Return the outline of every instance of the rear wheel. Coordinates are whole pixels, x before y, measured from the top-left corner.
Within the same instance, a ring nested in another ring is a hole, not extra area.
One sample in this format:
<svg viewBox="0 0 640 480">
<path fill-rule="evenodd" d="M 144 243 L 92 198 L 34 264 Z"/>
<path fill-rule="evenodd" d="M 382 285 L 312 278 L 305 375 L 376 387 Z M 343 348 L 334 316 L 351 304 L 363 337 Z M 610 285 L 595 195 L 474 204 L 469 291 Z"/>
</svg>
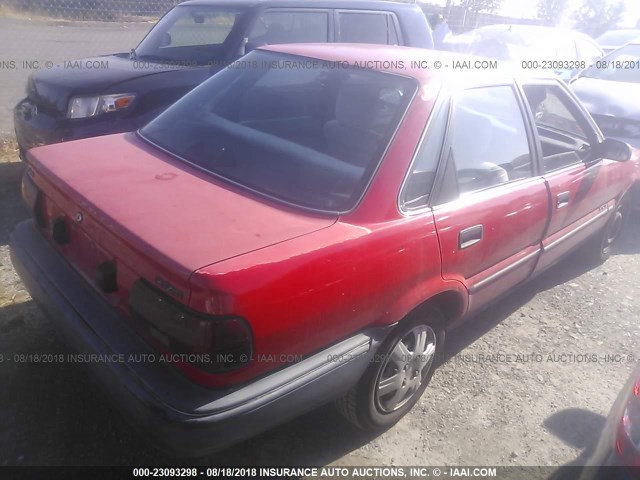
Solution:
<svg viewBox="0 0 640 480">
<path fill-rule="evenodd" d="M 434 309 L 423 318 L 408 319 L 397 327 L 379 349 L 371 365 L 361 380 L 347 395 L 336 402 L 337 409 L 350 421 L 362 429 L 369 430 L 385 429 L 393 425 L 409 411 L 421 396 L 429 383 L 436 367 L 438 357 L 442 350 L 444 339 L 444 333 L 441 327 L 443 323 L 443 316 L 439 311 Z"/>
<path fill-rule="evenodd" d="M 585 246 L 585 253 L 593 263 L 599 264 L 608 260 L 611 255 L 612 247 L 619 238 L 628 217 L 630 204 L 628 198 L 624 197 L 616 206 L 613 214 L 606 225 L 601 232 L 595 235 Z"/>
</svg>

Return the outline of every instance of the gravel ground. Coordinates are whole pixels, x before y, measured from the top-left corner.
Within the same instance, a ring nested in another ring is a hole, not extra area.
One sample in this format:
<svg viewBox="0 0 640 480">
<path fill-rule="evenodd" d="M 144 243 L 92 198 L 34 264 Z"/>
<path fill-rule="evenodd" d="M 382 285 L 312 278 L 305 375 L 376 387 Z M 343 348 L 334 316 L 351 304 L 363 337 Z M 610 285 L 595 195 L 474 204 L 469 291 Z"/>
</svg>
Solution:
<svg viewBox="0 0 640 480">
<path fill-rule="evenodd" d="M 591 270 L 576 255 L 485 311 L 448 336 L 448 361 L 437 371 L 420 404 L 395 427 L 376 437 L 353 430 L 329 405 L 225 451 L 206 458 L 180 461 L 153 450 L 111 407 L 80 365 L 16 363 L 10 360 L 15 354 L 66 353 L 66 347 L 55 338 L 53 328 L 30 299 L 12 268 L 8 256 L 8 234 L 15 223 L 28 216 L 19 199 L 19 180 L 23 167 L 16 161 L 12 145 L 5 142 L 0 150 L 0 276 L 0 353 L 5 359 L 0 365 L 0 465 L 122 465 L 135 464 L 342 465 L 551 465 L 580 464 L 593 447 L 610 406 L 636 362 L 639 340 L 640 288 L 637 281 L 640 270 L 640 220 L 632 222 L 608 263 Z M 620 358 L 606 360 L 606 355 L 616 355 Z"/>
</svg>

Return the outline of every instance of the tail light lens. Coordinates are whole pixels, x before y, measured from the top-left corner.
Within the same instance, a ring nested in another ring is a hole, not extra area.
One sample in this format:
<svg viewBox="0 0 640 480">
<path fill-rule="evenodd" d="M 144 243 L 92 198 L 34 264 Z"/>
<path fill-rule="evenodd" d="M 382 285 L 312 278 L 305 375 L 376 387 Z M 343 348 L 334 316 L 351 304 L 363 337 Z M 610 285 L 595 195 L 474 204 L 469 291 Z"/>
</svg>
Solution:
<svg viewBox="0 0 640 480">
<path fill-rule="evenodd" d="M 130 293 L 129 307 L 132 318 L 142 334 L 152 338 L 173 353 L 184 354 L 189 364 L 209 373 L 223 373 L 243 366 L 249 362 L 252 354 L 253 340 L 251 330 L 247 322 L 243 318 L 234 316 L 214 316 L 192 311 L 159 291 L 143 280 L 139 280 L 134 283 Z"/>
<path fill-rule="evenodd" d="M 632 391 L 627 401 L 616 435 L 616 452 L 624 465 L 628 467 L 640 467 L 640 378 L 635 383 Z M 637 474 L 633 478 L 639 478 L 635 469 L 632 471 Z"/>
</svg>

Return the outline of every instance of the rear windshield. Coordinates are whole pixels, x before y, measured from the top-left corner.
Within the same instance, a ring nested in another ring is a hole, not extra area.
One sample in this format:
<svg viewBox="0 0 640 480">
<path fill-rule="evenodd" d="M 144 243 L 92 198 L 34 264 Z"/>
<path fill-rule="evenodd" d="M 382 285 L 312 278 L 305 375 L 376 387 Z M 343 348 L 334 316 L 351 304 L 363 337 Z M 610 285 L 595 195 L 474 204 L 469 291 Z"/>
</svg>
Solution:
<svg viewBox="0 0 640 480">
<path fill-rule="evenodd" d="M 600 61 L 596 62 L 582 73 L 581 76 L 590 78 L 631 83 L 640 83 L 640 44 L 631 44 L 617 50 L 605 57 Z"/>
<path fill-rule="evenodd" d="M 416 80 L 397 75 L 348 67 L 344 64 L 335 64 L 312 59 L 255 50 L 235 64 L 222 71 L 184 97 L 140 131 L 141 136 L 167 151 L 224 179 L 277 199 L 300 206 L 323 211 L 344 212 L 354 207 L 369 182 L 417 87 Z"/>
<path fill-rule="evenodd" d="M 178 6 L 166 14 L 149 33 L 135 50 L 136 57 L 142 60 L 189 65 L 205 65 L 212 62 L 224 60 L 230 55 L 232 33 L 241 23 L 245 10 L 237 8 L 232 8 L 197 6 Z"/>
</svg>

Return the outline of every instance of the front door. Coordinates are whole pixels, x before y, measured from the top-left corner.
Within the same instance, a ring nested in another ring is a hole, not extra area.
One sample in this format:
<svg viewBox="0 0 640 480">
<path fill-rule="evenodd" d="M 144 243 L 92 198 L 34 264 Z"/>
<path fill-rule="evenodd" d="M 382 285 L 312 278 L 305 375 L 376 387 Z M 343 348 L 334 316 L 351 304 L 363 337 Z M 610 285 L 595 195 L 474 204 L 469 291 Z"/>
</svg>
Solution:
<svg viewBox="0 0 640 480">
<path fill-rule="evenodd" d="M 604 227 L 616 202 L 616 198 L 624 186 L 624 171 L 618 162 L 605 159 L 593 158 L 593 146 L 599 141 L 599 134 L 581 108 L 558 81 L 526 83 L 523 88 L 535 120 L 541 144 L 543 175 L 550 189 L 551 213 L 549 225 L 543 241 L 543 253 L 536 271 L 542 271 L 571 251 L 579 244 Z"/>
</svg>

